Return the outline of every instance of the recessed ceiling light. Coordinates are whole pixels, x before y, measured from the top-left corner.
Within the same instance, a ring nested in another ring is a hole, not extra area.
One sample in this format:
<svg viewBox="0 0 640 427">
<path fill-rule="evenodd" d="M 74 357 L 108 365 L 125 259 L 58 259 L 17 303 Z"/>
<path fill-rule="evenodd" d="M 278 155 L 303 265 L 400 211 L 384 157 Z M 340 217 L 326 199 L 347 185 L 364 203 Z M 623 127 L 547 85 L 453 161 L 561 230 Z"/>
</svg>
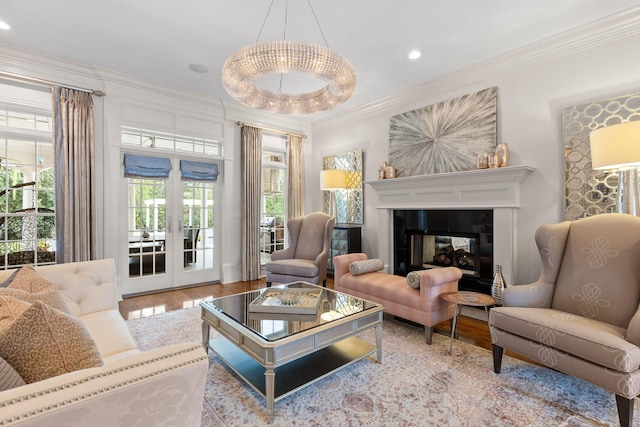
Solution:
<svg viewBox="0 0 640 427">
<path fill-rule="evenodd" d="M 0 29 L 3 30 L 9 30 L 11 28 L 8 24 L 3 21 L 0 21 Z"/>
<path fill-rule="evenodd" d="M 421 51 L 417 50 L 413 50 L 409 53 L 408 58 L 414 60 L 420 58 L 422 54 Z"/>
<path fill-rule="evenodd" d="M 197 73 L 203 74 L 208 72 L 210 70 L 205 65 L 199 64 L 190 64 L 189 67 L 191 70 Z"/>
</svg>

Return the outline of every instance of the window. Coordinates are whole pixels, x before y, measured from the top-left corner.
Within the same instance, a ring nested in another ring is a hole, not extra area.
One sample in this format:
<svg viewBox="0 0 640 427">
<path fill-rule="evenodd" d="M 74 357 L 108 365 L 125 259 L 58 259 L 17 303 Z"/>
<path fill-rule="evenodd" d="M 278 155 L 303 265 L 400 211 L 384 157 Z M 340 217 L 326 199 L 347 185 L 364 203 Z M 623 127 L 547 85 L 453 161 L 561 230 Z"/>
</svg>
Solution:
<svg viewBox="0 0 640 427">
<path fill-rule="evenodd" d="M 129 277 L 135 277 L 143 275 L 161 274 L 165 272 L 165 257 L 166 251 L 165 244 L 166 214 L 164 202 L 166 195 L 166 181 L 162 179 L 151 179 L 129 178 L 128 183 L 129 202 L 128 213 L 128 229 L 129 241 L 128 245 L 129 257 Z"/>
<path fill-rule="evenodd" d="M 0 268 L 4 269 L 26 265 L 39 265 L 56 263 L 55 211 L 55 192 L 51 113 L 13 107 L 9 108 L 0 108 L 0 211 Z"/>
<path fill-rule="evenodd" d="M 270 254 L 275 250 L 284 248 L 285 205 L 286 185 L 286 138 L 265 134 L 262 141 L 262 180 L 261 203 L 260 241 L 261 261 L 262 265 L 270 260 Z"/>
<path fill-rule="evenodd" d="M 127 236 L 127 246 L 122 245 L 119 251 L 127 253 L 129 274 L 123 284 L 129 294 L 219 279 L 219 264 L 215 241 L 220 233 L 215 233 L 216 223 L 214 213 L 218 208 L 215 203 L 220 164 L 217 154 L 221 153 L 222 144 L 217 141 L 130 128 L 121 128 L 121 143 L 123 150 L 124 182 L 127 186 L 127 202 L 126 225 L 122 222 L 119 232 Z M 120 212 L 121 218 L 125 217 L 124 212 Z"/>
<path fill-rule="evenodd" d="M 130 146 L 144 148 L 153 148 L 159 150 L 163 150 L 186 153 L 199 154 L 216 157 L 222 157 L 222 143 L 218 141 L 207 139 L 176 135 L 154 131 L 124 127 L 122 127 L 121 142 L 123 146 Z"/>
</svg>

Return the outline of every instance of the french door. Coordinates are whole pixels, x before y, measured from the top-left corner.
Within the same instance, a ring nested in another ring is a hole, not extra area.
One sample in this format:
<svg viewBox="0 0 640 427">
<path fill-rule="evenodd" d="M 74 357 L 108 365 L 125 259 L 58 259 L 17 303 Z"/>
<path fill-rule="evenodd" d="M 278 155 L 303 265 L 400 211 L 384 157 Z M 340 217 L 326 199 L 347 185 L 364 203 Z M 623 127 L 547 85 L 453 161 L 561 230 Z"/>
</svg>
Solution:
<svg viewBox="0 0 640 427">
<path fill-rule="evenodd" d="M 127 295 L 220 280 L 219 246 L 216 242 L 216 197 L 219 188 L 216 182 L 182 180 L 179 170 L 179 159 L 173 158 L 171 171 L 166 179 L 154 178 L 123 178 L 126 189 L 126 208 L 121 216 L 121 236 L 126 236 L 121 243 L 121 273 L 123 294 Z"/>
</svg>

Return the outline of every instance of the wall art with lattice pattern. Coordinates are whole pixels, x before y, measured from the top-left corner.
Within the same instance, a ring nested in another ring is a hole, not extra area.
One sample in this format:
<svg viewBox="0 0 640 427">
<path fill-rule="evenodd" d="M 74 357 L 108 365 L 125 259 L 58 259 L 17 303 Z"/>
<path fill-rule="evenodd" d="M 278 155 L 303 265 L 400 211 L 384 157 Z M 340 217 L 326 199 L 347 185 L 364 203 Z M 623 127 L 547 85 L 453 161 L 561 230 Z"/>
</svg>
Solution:
<svg viewBox="0 0 640 427">
<path fill-rule="evenodd" d="M 352 151 L 323 157 L 323 170 L 346 170 L 346 181 L 345 190 L 335 190 L 336 199 L 337 213 L 336 223 L 343 224 L 363 224 L 363 214 L 364 210 L 363 193 L 363 153 L 361 149 Z M 329 192 L 325 191 L 323 197 L 323 204 L 324 212 L 329 212 Z"/>
<path fill-rule="evenodd" d="M 616 211 L 616 204 L 618 181 L 618 173 L 614 170 L 592 170 L 589 140 L 590 132 L 599 128 L 636 120 L 640 120 L 640 93 L 627 95 L 593 102 L 564 109 L 562 115 L 565 173 L 565 220 L 573 220 L 603 213 Z"/>
</svg>

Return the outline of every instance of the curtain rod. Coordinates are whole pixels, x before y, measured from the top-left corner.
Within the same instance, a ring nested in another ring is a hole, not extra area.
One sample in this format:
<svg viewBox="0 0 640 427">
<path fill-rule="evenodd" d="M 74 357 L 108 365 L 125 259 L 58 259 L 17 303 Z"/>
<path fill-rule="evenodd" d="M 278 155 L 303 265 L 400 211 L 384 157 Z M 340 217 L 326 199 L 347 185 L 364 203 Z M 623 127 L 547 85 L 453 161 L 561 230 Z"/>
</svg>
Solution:
<svg viewBox="0 0 640 427">
<path fill-rule="evenodd" d="M 240 126 L 244 126 L 245 125 L 250 126 L 264 130 L 281 134 L 296 136 L 298 136 L 302 138 L 302 139 L 306 139 L 307 137 L 305 134 L 297 133 L 290 132 L 271 128 L 255 125 L 239 121 L 238 122 L 237 120 L 236 125 Z"/>
<path fill-rule="evenodd" d="M 42 79 L 25 76 L 17 74 L 0 71 L 0 77 L 5 78 L 11 80 L 24 82 L 31 83 L 43 86 L 59 86 L 74 90 L 85 92 L 100 97 L 106 95 L 103 91 L 77 87 L 71 86 L 50 81 Z"/>
</svg>

